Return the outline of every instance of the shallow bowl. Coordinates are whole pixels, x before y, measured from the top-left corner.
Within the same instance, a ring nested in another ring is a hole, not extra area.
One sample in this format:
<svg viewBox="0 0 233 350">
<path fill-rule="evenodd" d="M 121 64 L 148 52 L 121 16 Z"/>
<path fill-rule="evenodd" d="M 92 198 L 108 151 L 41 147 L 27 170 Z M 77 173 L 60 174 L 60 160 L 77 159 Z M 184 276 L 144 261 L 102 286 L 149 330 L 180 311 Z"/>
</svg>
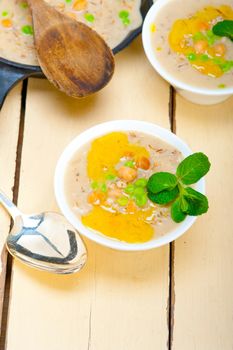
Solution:
<svg viewBox="0 0 233 350">
<path fill-rule="evenodd" d="M 144 243 L 128 243 L 114 239 L 96 232 L 83 225 L 81 221 L 73 212 L 69 205 L 66 197 L 64 181 L 66 172 L 70 161 L 73 157 L 84 145 L 101 136 L 110 132 L 117 131 L 131 131 L 142 132 L 157 137 L 178 149 L 182 153 L 183 157 L 189 156 L 192 152 L 185 142 L 169 131 L 168 130 L 154 124 L 142 121 L 130 120 L 117 120 L 99 124 L 85 131 L 76 137 L 64 150 L 58 161 L 55 172 L 54 184 L 56 199 L 61 211 L 68 220 L 79 232 L 81 234 L 101 245 L 111 248 L 126 251 L 140 251 L 147 250 L 165 245 L 173 241 L 182 235 L 189 229 L 196 219 L 196 217 L 189 216 L 181 223 L 173 230 L 162 236 L 153 238 L 149 241 Z M 204 191 L 204 180 L 202 179 L 196 184 L 195 189 L 203 193 Z"/>
</svg>

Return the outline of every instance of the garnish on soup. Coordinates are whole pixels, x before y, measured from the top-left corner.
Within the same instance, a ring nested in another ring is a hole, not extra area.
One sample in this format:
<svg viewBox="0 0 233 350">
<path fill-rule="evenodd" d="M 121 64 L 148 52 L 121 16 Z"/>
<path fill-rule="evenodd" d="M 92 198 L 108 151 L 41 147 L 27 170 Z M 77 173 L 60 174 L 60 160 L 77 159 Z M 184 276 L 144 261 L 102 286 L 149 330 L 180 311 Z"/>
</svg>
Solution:
<svg viewBox="0 0 233 350">
<path fill-rule="evenodd" d="M 213 33 L 221 37 L 228 37 L 232 42 L 233 40 L 233 20 L 223 20 L 223 21 L 216 23 L 213 28 Z"/>
<path fill-rule="evenodd" d="M 212 30 L 213 25 L 221 18 L 233 18 L 233 9 L 229 6 L 223 6 L 215 7 L 209 6 L 197 12 L 189 18 L 185 19 L 178 19 L 173 25 L 169 35 L 169 39 L 170 47 L 177 53 L 185 57 L 190 63 L 193 68 L 198 70 L 201 73 L 214 77 L 219 77 L 233 68 L 233 60 L 228 60 L 226 56 L 227 52 L 227 47 L 220 37 L 215 35 Z"/>
<path fill-rule="evenodd" d="M 172 202 L 171 211 L 171 217 L 176 222 L 180 222 L 184 220 L 187 215 L 196 216 L 206 213 L 208 209 L 208 201 L 207 197 L 190 187 L 184 186 L 193 184 L 200 180 L 210 169 L 210 163 L 207 156 L 202 153 L 194 153 L 183 160 L 178 166 L 176 171 L 176 175 L 166 172 L 161 172 L 153 174 L 149 179 L 147 185 L 149 199 L 154 202 L 160 204 L 167 204 Z"/>
<path fill-rule="evenodd" d="M 199 160 L 195 158 L 193 166 L 192 159 L 188 161 L 189 165 L 187 167 L 187 160 L 180 163 L 182 156 L 178 150 L 158 138 L 138 132 L 113 132 L 96 139 L 90 144 L 85 146 L 71 161 L 66 176 L 66 184 L 68 201 L 75 214 L 79 216 L 84 225 L 100 233 L 116 239 L 131 243 L 145 242 L 150 240 L 154 235 L 158 236 L 167 233 L 176 227 L 178 207 L 177 200 L 187 201 L 189 208 L 181 214 L 185 218 L 187 214 L 196 215 L 200 200 L 194 200 L 191 204 L 190 199 L 196 191 L 190 193 L 189 187 L 185 187 L 181 184 L 189 184 L 196 182 L 198 177 L 204 176 Z M 197 212 L 201 214 L 200 208 Z"/>
</svg>

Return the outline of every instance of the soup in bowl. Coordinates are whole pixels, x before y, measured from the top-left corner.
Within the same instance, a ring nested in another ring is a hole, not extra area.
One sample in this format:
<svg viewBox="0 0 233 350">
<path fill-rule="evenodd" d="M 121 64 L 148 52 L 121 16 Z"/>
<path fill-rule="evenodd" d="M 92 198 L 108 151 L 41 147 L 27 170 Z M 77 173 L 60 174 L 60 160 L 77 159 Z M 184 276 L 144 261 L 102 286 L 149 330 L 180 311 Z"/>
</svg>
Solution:
<svg viewBox="0 0 233 350">
<path fill-rule="evenodd" d="M 232 0 L 199 0 L 195 1 L 169 0 L 158 0 L 150 9 L 144 21 L 142 35 L 145 52 L 150 62 L 155 69 L 161 76 L 175 87 L 182 96 L 193 102 L 203 104 L 211 104 L 221 102 L 233 94 L 233 43 L 230 36 L 227 35 L 226 26 L 229 33 L 228 23 L 233 21 L 233 5 Z M 216 25 L 221 23 L 222 29 L 217 31 Z"/>
<path fill-rule="evenodd" d="M 167 172 L 175 174 L 178 164 L 186 157 L 192 153 L 188 146 L 174 134 L 154 124 L 141 121 L 126 120 L 103 123 L 89 129 L 78 136 L 66 147 L 58 162 L 55 173 L 55 193 L 58 205 L 65 216 L 80 233 L 98 243 L 114 249 L 125 250 L 145 250 L 161 246 L 170 242 L 182 235 L 195 221 L 195 217 L 187 216 L 183 222 L 177 223 L 172 220 L 170 204 L 163 205 L 152 202 L 147 195 L 147 183 L 152 174 L 162 172 Z M 204 192 L 204 180 L 200 179 L 194 187 L 199 191 Z"/>
<path fill-rule="evenodd" d="M 98 32 L 112 49 L 116 48 L 134 31 L 140 28 L 143 19 L 140 9 L 142 4 L 141 0 L 84 0 L 44 0 L 50 5 L 54 7 L 59 11 L 74 19 L 87 25 Z M 0 57 L 12 61 L 28 65 L 38 65 L 34 44 L 32 19 L 27 1 L 21 0 L 0 0 Z"/>
</svg>

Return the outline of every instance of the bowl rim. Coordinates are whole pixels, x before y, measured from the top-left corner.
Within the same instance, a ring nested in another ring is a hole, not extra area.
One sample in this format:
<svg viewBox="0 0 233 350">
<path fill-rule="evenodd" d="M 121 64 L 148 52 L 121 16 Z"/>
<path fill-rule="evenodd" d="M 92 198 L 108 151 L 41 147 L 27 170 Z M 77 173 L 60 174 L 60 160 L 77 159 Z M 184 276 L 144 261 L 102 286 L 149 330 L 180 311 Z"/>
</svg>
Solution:
<svg viewBox="0 0 233 350">
<path fill-rule="evenodd" d="M 142 29 L 142 41 L 144 50 L 147 57 L 149 61 L 155 70 L 168 82 L 175 87 L 194 93 L 210 96 L 221 96 L 233 94 L 233 87 L 227 87 L 223 89 L 217 89 L 203 88 L 195 86 L 191 86 L 175 78 L 161 65 L 159 61 L 156 57 L 152 45 L 151 38 L 151 34 L 150 27 L 153 22 L 154 24 L 155 19 L 162 7 L 167 5 L 170 2 L 177 1 L 175 0 L 157 0 L 150 8 L 145 18 Z"/>
<path fill-rule="evenodd" d="M 193 153 L 186 143 L 170 131 L 153 123 L 137 120 L 114 120 L 95 125 L 76 136 L 65 148 L 59 158 L 56 166 L 54 178 L 54 190 L 57 203 L 62 213 L 73 226 L 78 230 L 80 234 L 100 244 L 113 249 L 125 251 L 143 251 L 162 246 L 171 242 L 178 238 L 188 230 L 196 220 L 196 217 L 188 216 L 186 218 L 182 223 L 178 224 L 176 228 L 167 234 L 144 243 L 128 243 L 114 239 L 98 233 L 88 228 L 82 224 L 80 220 L 69 207 L 66 198 L 64 186 L 64 179 L 68 163 L 73 157 L 76 152 L 84 145 L 98 137 L 113 131 L 138 131 L 152 135 L 161 139 L 180 150 L 185 157 Z M 203 178 L 196 184 L 195 188 L 204 194 L 205 188 L 205 183 Z"/>
</svg>

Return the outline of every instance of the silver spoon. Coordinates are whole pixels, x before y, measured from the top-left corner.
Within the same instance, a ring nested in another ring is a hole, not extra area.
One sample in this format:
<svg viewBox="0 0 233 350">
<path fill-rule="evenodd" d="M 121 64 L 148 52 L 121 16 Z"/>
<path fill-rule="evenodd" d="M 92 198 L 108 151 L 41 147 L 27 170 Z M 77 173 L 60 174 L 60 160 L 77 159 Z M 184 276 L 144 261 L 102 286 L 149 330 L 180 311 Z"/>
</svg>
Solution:
<svg viewBox="0 0 233 350">
<path fill-rule="evenodd" d="M 26 264 L 32 267 L 60 274 L 66 274 L 73 273 L 80 270 L 85 264 L 87 257 L 87 252 L 84 243 L 74 228 L 61 214 L 50 212 L 46 212 L 35 215 L 26 215 L 20 212 L 18 208 L 0 191 L 0 202 L 13 218 L 14 224 L 7 238 L 6 243 L 7 248 L 11 255 L 17 258 Z"/>
</svg>

